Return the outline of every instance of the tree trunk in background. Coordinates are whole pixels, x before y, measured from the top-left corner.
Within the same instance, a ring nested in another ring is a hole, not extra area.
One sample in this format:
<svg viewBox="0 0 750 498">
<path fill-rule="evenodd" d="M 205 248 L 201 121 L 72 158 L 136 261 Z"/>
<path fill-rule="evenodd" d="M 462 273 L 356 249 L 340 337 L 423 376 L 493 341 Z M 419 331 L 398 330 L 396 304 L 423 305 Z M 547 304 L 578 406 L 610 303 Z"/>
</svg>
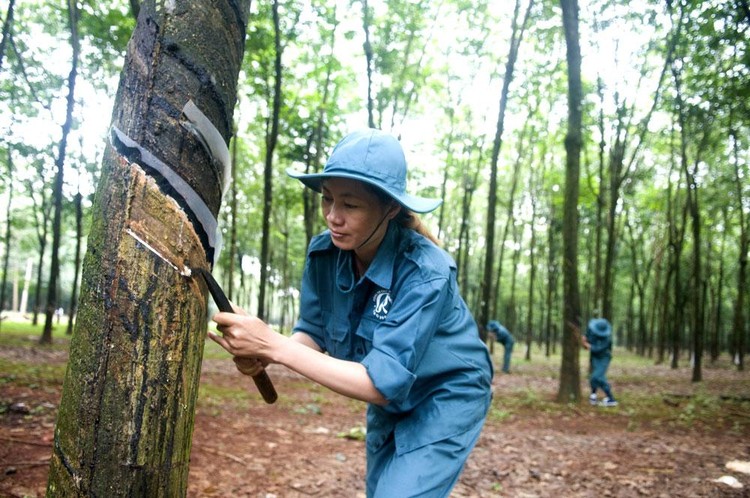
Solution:
<svg viewBox="0 0 750 498">
<path fill-rule="evenodd" d="M 686 190 L 686 209 L 691 219 L 693 254 L 691 284 L 688 288 L 691 303 L 692 319 L 691 324 L 693 361 L 692 382 L 700 382 L 702 378 L 702 363 L 704 335 L 702 296 L 702 289 L 704 285 L 702 277 L 700 215 L 699 211 L 698 184 L 696 180 L 697 169 L 700 162 L 700 153 L 705 147 L 712 124 L 708 118 L 701 127 L 703 135 L 698 146 L 692 172 L 689 166 L 687 149 L 689 140 L 687 126 L 687 119 L 681 87 L 681 81 L 683 61 L 678 59 L 672 68 L 675 84 L 675 102 L 680 134 L 680 165 L 685 178 Z"/>
<path fill-rule="evenodd" d="M 469 228 L 470 218 L 473 195 L 477 187 L 479 174 L 481 169 L 484 149 L 483 141 L 480 140 L 478 144 L 477 157 L 476 163 L 473 168 L 473 172 L 470 172 L 473 151 L 471 147 L 465 147 L 464 156 L 466 160 L 465 165 L 465 169 L 463 168 L 462 182 L 464 190 L 462 198 L 460 225 L 458 239 L 459 241 L 458 254 L 456 262 L 458 273 L 458 278 L 461 292 L 468 303 L 470 290 L 468 265 L 469 261 L 470 245 Z"/>
<path fill-rule="evenodd" d="M 375 128 L 376 124 L 374 120 L 374 102 L 372 94 L 372 87 L 373 83 L 372 79 L 373 65 L 373 55 L 372 45 L 370 41 L 370 11 L 367 0 L 362 0 L 363 18 L 363 28 L 365 39 L 363 46 L 366 62 L 367 88 L 367 98 L 368 126 L 371 128 Z"/>
<path fill-rule="evenodd" d="M 665 292 L 663 287 L 661 286 L 664 251 L 660 249 L 656 255 L 655 264 L 655 275 L 651 283 L 652 292 L 651 296 L 651 308 L 648 331 L 649 338 L 649 347 L 646 355 L 650 358 L 654 358 L 654 348 L 658 348 L 659 354 L 657 364 L 663 363 L 663 348 L 662 339 L 664 328 L 662 322 L 657 326 L 657 319 L 660 310 L 663 304 L 662 296 Z"/>
<path fill-rule="evenodd" d="M 270 255 L 270 220 L 272 211 L 273 195 L 272 191 L 273 179 L 273 157 L 279 135 L 279 122 L 281 103 L 282 79 L 282 59 L 281 36 L 278 1 L 274 1 L 272 10 L 274 26 L 275 54 L 274 70 L 275 78 L 272 111 L 270 118 L 270 127 L 267 127 L 264 178 L 264 198 L 260 269 L 258 309 L 257 317 L 262 320 L 267 320 L 266 296 L 268 283 L 268 272 L 271 266 Z"/>
<path fill-rule="evenodd" d="M 68 78 L 68 91 L 66 107 L 66 118 L 62 128 L 62 134 L 58 150 L 58 155 L 56 159 L 56 173 L 53 191 L 53 200 L 54 206 L 52 230 L 53 236 L 51 251 L 50 277 L 48 283 L 48 289 L 45 318 L 45 323 L 40 341 L 43 344 L 50 344 L 52 340 L 52 324 L 58 305 L 58 281 L 60 268 L 59 255 L 61 232 L 62 200 L 63 195 L 64 171 L 68 138 L 73 122 L 73 112 L 75 105 L 75 88 L 78 70 L 78 63 L 80 49 L 78 31 L 78 10 L 76 0 L 68 0 L 68 19 L 71 36 L 72 56 L 72 66 Z"/>
<path fill-rule="evenodd" d="M 82 217 L 83 217 L 82 206 L 82 196 L 79 190 L 74 198 L 74 203 L 76 226 L 76 244 L 74 258 L 74 278 L 71 293 L 71 301 L 66 332 L 66 335 L 72 335 L 75 315 L 77 311 L 78 291 L 78 285 L 80 272 L 81 256 L 81 250 L 83 234 Z"/>
<path fill-rule="evenodd" d="M 231 153 L 232 163 L 230 193 L 230 217 L 231 217 L 229 230 L 230 234 L 230 243 L 227 249 L 228 253 L 228 259 L 226 283 L 225 287 L 227 297 L 230 301 L 235 302 L 234 282 L 235 269 L 239 263 L 241 263 L 238 249 L 237 236 L 237 169 L 238 159 L 236 133 L 236 127 L 233 127 L 235 138 L 231 144 Z M 242 272 L 241 265 L 239 271 Z"/>
<path fill-rule="evenodd" d="M 0 39 L 0 71 L 2 68 L 5 52 L 10 35 L 11 30 L 13 23 L 14 8 L 15 0 L 9 0 L 8 7 L 6 13 L 5 20 L 3 24 L 2 33 L 2 39 Z"/>
<path fill-rule="evenodd" d="M 5 252 L 3 262 L 3 269 L 2 280 L 0 283 L 0 311 L 5 310 L 6 292 L 6 288 L 8 280 L 8 274 L 10 250 L 12 227 L 11 207 L 14 189 L 13 180 L 14 182 L 13 174 L 12 149 L 8 146 L 7 153 L 7 168 L 8 174 L 7 178 L 8 188 L 8 197 L 6 217 L 5 216 L 6 227 L 4 239 L 4 247 Z M 0 329 L 2 326 L 2 320 L 0 320 Z"/>
<path fill-rule="evenodd" d="M 598 175 L 599 183 L 596 198 L 595 246 L 594 253 L 595 260 L 594 269 L 595 274 L 594 277 L 593 314 L 598 316 L 602 316 L 603 305 L 602 301 L 603 297 L 602 253 L 603 214 L 605 206 L 605 198 L 603 186 L 606 182 L 604 165 L 605 163 L 605 154 L 606 142 L 605 137 L 604 106 L 603 84 L 601 78 L 597 77 L 597 92 L 600 102 L 600 110 L 598 123 L 600 136 L 598 166 Z"/>
<path fill-rule="evenodd" d="M 449 173 L 454 164 L 455 160 L 453 152 L 455 132 L 455 110 L 451 107 L 446 110 L 449 123 L 449 132 L 444 147 L 446 156 L 440 188 L 440 199 L 447 199 L 447 186 L 450 175 Z M 438 220 L 437 239 L 441 241 L 445 227 L 445 201 L 439 206 L 438 215 Z M 450 87 L 448 87 L 448 92 L 450 97 Z"/>
<path fill-rule="evenodd" d="M 554 344 L 552 334 L 553 321 L 552 319 L 558 279 L 559 269 L 556 236 L 560 229 L 560 222 L 556 214 L 554 200 L 550 198 L 550 208 L 548 230 L 547 279 L 546 304 L 545 345 L 545 356 L 549 358 Z"/>
<path fill-rule="evenodd" d="M 716 362 L 719 357 L 721 349 L 721 334 L 723 319 L 723 296 L 725 281 L 725 265 L 724 261 L 725 255 L 726 241 L 728 232 L 727 215 L 728 208 L 725 206 L 722 210 L 722 221 L 725 228 L 722 233 L 718 258 L 719 265 L 714 303 L 712 307 L 714 311 L 711 330 L 710 351 L 710 358 L 712 363 Z"/>
<path fill-rule="evenodd" d="M 207 289 L 200 279 L 184 277 L 125 232 L 129 229 L 136 230 L 170 261 L 193 268 L 208 269 L 213 255 L 203 226 L 193 223 L 190 207 L 140 159 L 136 149 L 115 148 L 110 141 L 104 151 L 102 176 L 98 186 L 83 273 L 80 310 L 70 348 L 70 356 L 57 421 L 46 496 L 132 496 L 169 497 L 186 495 L 192 435 L 207 317 Z M 113 125 L 164 163 L 200 194 L 213 217 L 219 213 L 225 173 L 191 132 L 180 112 L 191 99 L 218 130 L 225 144 L 229 141 L 249 3 L 216 0 L 203 2 L 144 2 L 127 51 L 113 113 Z"/>
<path fill-rule="evenodd" d="M 514 218 L 513 214 L 515 206 L 515 199 L 524 155 L 523 150 L 523 137 L 526 133 L 526 127 L 524 127 L 519 143 L 519 148 L 513 170 L 510 191 L 508 195 L 505 224 L 503 230 L 502 237 L 498 246 L 498 265 L 494 287 L 495 291 L 495 297 L 492 301 L 491 316 L 497 320 L 497 310 L 502 308 L 501 302 L 502 298 L 502 289 L 501 285 L 503 270 L 503 264 L 505 257 L 505 249 L 509 231 L 511 226 L 513 226 Z M 504 316 L 500 320 L 508 326 L 512 326 Z"/>
<path fill-rule="evenodd" d="M 568 131 L 565 139 L 566 157 L 566 175 L 563 220 L 563 286 L 564 290 L 562 356 L 560 375 L 560 384 L 557 396 L 557 402 L 578 402 L 581 396 L 580 387 L 580 359 L 581 309 L 578 276 L 578 208 L 580 165 L 580 156 L 582 144 L 582 107 L 583 93 L 581 79 L 581 55 L 578 22 L 578 0 L 561 0 L 567 55 L 568 91 Z"/>
<path fill-rule="evenodd" d="M 748 170 L 741 171 L 742 166 L 740 162 L 736 132 L 732 129 L 731 133 L 733 141 L 734 163 L 734 183 L 737 195 L 740 237 L 737 278 L 737 290 L 734 307 L 733 331 L 732 335 L 734 342 L 737 368 L 740 372 L 744 370 L 745 333 L 746 325 L 745 311 L 748 305 L 747 300 L 747 278 L 748 252 L 750 248 L 750 234 L 743 209 L 743 186 L 747 180 Z"/>
<path fill-rule="evenodd" d="M 681 339 L 685 321 L 683 317 L 686 301 L 684 290 L 682 284 L 681 257 L 684 246 L 684 237 L 686 225 L 687 207 L 682 206 L 681 223 L 676 219 L 669 221 L 672 225 L 671 230 L 675 232 L 672 242 L 672 257 L 670 261 L 671 273 L 673 276 L 673 294 L 674 300 L 671 319 L 669 322 L 671 325 L 671 351 L 672 355 L 671 364 L 671 368 L 677 369 L 679 365 L 679 358 L 681 347 Z M 677 213 L 674 213 L 673 218 L 677 218 Z"/>
<path fill-rule="evenodd" d="M 518 315 L 516 297 L 519 264 L 521 252 L 520 241 L 521 236 L 519 227 L 514 224 L 512 226 L 512 238 L 514 248 L 512 258 L 511 273 L 510 294 L 506 309 L 505 320 L 507 328 L 517 334 L 520 338 L 520 334 L 518 330 Z"/>
<path fill-rule="evenodd" d="M 602 306 L 599 316 L 613 322 L 613 306 L 616 252 L 618 235 L 617 230 L 618 213 L 617 209 L 620 198 L 620 188 L 625 178 L 623 165 L 626 145 L 619 131 L 628 129 L 623 122 L 619 121 L 616 141 L 610 150 L 609 165 L 609 183 L 607 207 L 608 211 L 606 222 L 606 231 L 605 258 L 603 271 Z M 622 120 L 623 111 L 617 112 Z"/>
<path fill-rule="evenodd" d="M 520 0 L 517 0 L 514 11 L 509 49 L 499 107 L 498 118 L 492 151 L 487 216 L 484 269 L 481 284 L 481 295 L 479 321 L 480 336 L 485 340 L 487 335 L 485 327 L 489 320 L 490 306 L 494 295 L 493 282 L 496 208 L 497 202 L 497 172 L 499 156 L 503 140 L 504 125 L 510 85 L 512 81 L 516 62 L 520 46 L 534 0 L 530 0 L 525 16 L 519 25 Z"/>
<path fill-rule="evenodd" d="M 333 19 L 333 27 L 330 34 L 330 52 L 326 66 L 326 75 L 321 102 L 317 110 L 317 120 L 309 142 L 314 149 L 313 154 L 309 154 L 306 166 L 306 173 L 314 173 L 319 172 L 323 156 L 324 139 L 327 135 L 327 112 L 329 104 L 335 58 L 332 55 L 336 53 L 335 46 L 336 33 L 339 22 L 334 8 Z M 311 189 L 305 188 L 303 192 L 303 203 L 304 223 L 307 247 L 314 235 L 318 232 L 319 222 L 319 194 Z"/>
<path fill-rule="evenodd" d="M 630 242 L 630 252 L 632 269 L 632 282 L 638 302 L 638 308 L 633 310 L 634 317 L 632 326 L 637 322 L 637 326 L 633 327 L 633 336 L 635 340 L 634 344 L 637 349 L 637 353 L 642 356 L 644 355 L 648 346 L 646 322 L 646 311 L 647 307 L 646 298 L 647 284 L 651 279 L 651 270 L 656 259 L 655 255 L 650 256 L 644 253 L 645 242 L 643 232 L 636 234 L 629 217 L 627 215 L 624 222 Z"/>
<path fill-rule="evenodd" d="M 34 326 L 38 325 L 38 316 L 40 311 L 42 282 L 44 262 L 44 256 L 46 249 L 49 224 L 50 204 L 47 199 L 45 188 L 40 188 L 41 204 L 37 206 L 35 196 L 31 195 L 35 210 L 34 221 L 37 238 L 39 245 L 39 254 L 37 267 L 36 282 L 34 297 L 33 315 L 32 322 Z M 29 192 L 34 192 L 34 187 L 32 183 L 28 182 Z"/>
<path fill-rule="evenodd" d="M 531 232 L 531 237 L 529 245 L 529 261 L 530 269 L 528 287 L 527 316 L 526 327 L 526 342 L 527 348 L 525 360 L 531 360 L 531 350 L 533 335 L 534 286 L 536 275 L 536 265 L 535 261 L 536 251 L 536 233 L 535 228 L 537 208 L 536 200 L 535 184 L 533 177 L 533 166 L 529 184 L 532 189 L 530 193 L 531 197 L 532 216 L 529 224 Z"/>
</svg>

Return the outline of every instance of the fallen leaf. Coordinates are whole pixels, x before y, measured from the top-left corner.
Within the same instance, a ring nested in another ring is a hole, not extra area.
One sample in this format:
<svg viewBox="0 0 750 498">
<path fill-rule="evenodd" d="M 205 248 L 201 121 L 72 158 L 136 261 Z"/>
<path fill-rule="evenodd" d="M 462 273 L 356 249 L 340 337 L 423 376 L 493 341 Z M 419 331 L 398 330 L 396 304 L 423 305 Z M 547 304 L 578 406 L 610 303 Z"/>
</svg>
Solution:
<svg viewBox="0 0 750 498">
<path fill-rule="evenodd" d="M 733 471 L 740 472 L 746 474 L 750 474 L 750 461 L 741 461 L 735 460 L 726 463 L 726 468 Z"/>
<path fill-rule="evenodd" d="M 743 484 L 736 479 L 735 477 L 726 475 L 712 481 L 719 483 L 727 485 L 735 489 L 739 489 L 743 488 Z"/>
</svg>

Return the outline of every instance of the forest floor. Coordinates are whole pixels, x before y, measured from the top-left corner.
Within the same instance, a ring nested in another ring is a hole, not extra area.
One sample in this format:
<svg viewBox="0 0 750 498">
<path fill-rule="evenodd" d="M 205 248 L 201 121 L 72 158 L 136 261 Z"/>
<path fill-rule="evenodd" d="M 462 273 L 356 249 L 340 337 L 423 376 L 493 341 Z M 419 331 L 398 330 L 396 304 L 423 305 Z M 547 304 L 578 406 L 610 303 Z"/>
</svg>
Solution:
<svg viewBox="0 0 750 498">
<path fill-rule="evenodd" d="M 749 497 L 750 489 L 750 372 L 736 372 L 727 361 L 704 365 L 702 383 L 692 383 L 690 366 L 672 369 L 617 349 L 608 377 L 621 404 L 616 408 L 564 405 L 553 402 L 558 386 L 559 355 L 546 358 L 535 347 L 530 362 L 523 358 L 523 347 L 516 347 L 511 375 L 495 375 L 493 408 L 483 432 L 454 491 L 452 497 Z M 265 405 L 252 384 L 235 371 L 233 364 L 209 341 L 205 354 L 192 448 L 188 497 L 364 497 L 365 456 L 362 438 L 365 405 L 328 392 L 275 364 L 268 368 L 280 396 L 274 405 Z M 67 356 L 67 340 L 56 335 L 53 347 L 38 347 L 36 334 L 5 332 L 12 327 L 4 323 L 0 338 L 0 497 L 44 497 L 56 414 Z M 503 348 L 496 348 L 494 360 L 498 361 Z M 582 351 L 581 364 L 586 364 L 586 353 Z"/>
</svg>

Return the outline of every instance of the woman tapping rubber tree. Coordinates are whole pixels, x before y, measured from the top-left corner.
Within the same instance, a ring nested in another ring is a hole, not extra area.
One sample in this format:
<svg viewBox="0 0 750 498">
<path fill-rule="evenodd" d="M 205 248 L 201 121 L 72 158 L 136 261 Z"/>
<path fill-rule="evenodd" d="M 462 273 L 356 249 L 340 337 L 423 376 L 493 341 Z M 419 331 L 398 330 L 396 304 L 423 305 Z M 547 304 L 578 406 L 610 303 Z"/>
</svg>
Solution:
<svg viewBox="0 0 750 498">
<path fill-rule="evenodd" d="M 321 174 L 303 174 L 287 170 L 287 174 L 322 194 L 322 210 L 328 230 L 313 238 L 308 249 L 301 294 L 300 316 L 291 336 L 278 334 L 262 321 L 236 308 L 237 314 L 219 313 L 213 316 L 221 335 L 210 333 L 211 338 L 233 355 L 239 371 L 252 376 L 268 363 L 278 363 L 342 395 L 367 402 L 367 496 L 379 498 L 430 497 L 448 496 L 479 436 L 491 401 L 492 364 L 487 350 L 457 286 L 455 263 L 422 225 L 414 213 L 427 213 L 438 207 L 441 201 L 406 194 L 407 163 L 397 138 L 372 128 L 348 134 L 334 149 Z"/>
</svg>

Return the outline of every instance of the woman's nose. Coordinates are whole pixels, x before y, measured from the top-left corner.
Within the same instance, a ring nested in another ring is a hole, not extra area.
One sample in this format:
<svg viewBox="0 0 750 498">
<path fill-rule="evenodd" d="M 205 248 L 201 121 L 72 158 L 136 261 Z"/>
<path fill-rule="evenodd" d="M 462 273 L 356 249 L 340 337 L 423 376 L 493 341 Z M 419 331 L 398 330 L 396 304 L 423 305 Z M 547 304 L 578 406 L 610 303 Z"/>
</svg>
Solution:
<svg viewBox="0 0 750 498">
<path fill-rule="evenodd" d="M 340 224 L 341 222 L 340 210 L 336 206 L 333 202 L 328 208 L 325 215 L 326 220 L 330 223 L 336 225 Z"/>
</svg>

